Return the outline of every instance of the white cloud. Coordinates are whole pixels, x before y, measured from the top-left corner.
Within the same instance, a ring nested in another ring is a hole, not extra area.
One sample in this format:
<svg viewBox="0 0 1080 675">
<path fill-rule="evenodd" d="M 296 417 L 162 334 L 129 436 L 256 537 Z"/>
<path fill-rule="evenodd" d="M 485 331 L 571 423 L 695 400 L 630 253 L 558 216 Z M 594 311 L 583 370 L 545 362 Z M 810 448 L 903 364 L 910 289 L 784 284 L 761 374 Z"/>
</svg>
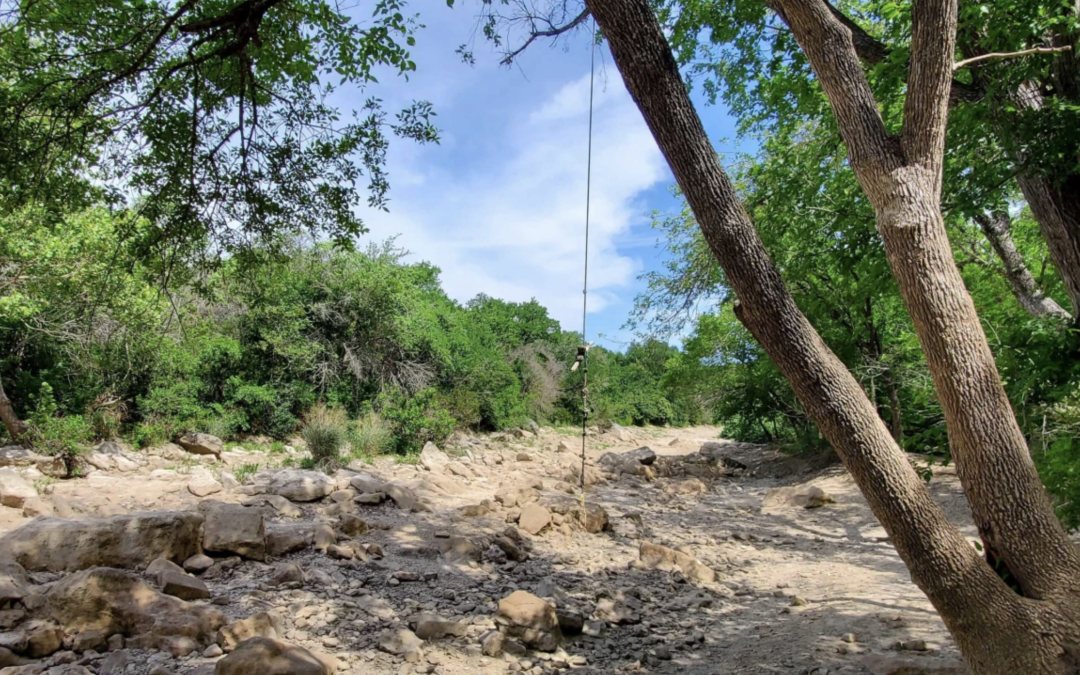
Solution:
<svg viewBox="0 0 1080 675">
<path fill-rule="evenodd" d="M 437 153 L 451 151 L 445 146 L 431 146 L 391 156 L 392 212 L 364 214 L 374 239 L 400 234 L 399 244 L 441 268 L 444 287 L 450 295 L 462 302 L 481 293 L 519 302 L 534 297 L 569 329 L 580 323 L 585 208 L 589 74 L 567 83 L 544 101 L 510 115 L 480 116 L 474 123 L 502 128 L 445 128 L 454 138 L 454 150 L 462 153 L 462 163 L 452 169 L 439 168 Z M 596 80 L 589 274 L 591 312 L 598 312 L 628 292 L 642 262 L 619 253 L 615 238 L 648 216 L 641 194 L 658 183 L 670 181 L 666 165 L 638 111 L 618 79 Z M 485 146 L 488 151 L 463 150 L 469 142 Z"/>
</svg>

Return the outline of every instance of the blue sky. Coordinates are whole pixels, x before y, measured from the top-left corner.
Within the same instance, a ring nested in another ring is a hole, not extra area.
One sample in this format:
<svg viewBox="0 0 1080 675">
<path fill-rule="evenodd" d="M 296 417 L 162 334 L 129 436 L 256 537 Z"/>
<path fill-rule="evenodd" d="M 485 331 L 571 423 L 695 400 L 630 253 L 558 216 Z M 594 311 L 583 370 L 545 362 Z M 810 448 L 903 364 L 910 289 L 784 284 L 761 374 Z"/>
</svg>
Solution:
<svg viewBox="0 0 1080 675">
<path fill-rule="evenodd" d="M 416 98 L 433 102 L 442 143 L 420 146 L 397 139 L 389 152 L 390 213 L 366 211 L 361 214 L 371 231 L 365 238 L 378 241 L 397 235 L 399 244 L 441 269 L 444 289 L 462 303 L 480 293 L 517 302 L 537 298 L 566 329 L 580 330 L 589 81 L 589 37 L 584 31 L 553 46 L 538 41 L 511 67 L 499 66 L 499 57 L 483 40 L 472 40 L 478 6 L 465 2 L 450 10 L 443 1 L 412 4 L 425 25 L 412 52 L 418 69 L 407 81 L 387 75 L 368 91 L 348 94 L 342 105 L 359 108 L 366 96 L 377 95 L 390 111 Z M 616 350 L 633 337 L 621 329 L 643 284 L 638 276 L 659 266 L 662 260 L 650 222 L 652 210 L 671 211 L 678 207 L 669 191 L 674 180 L 605 48 L 597 52 L 590 249 L 589 338 Z M 714 142 L 734 138 L 734 122 L 721 107 L 699 103 L 698 109 Z M 465 65 L 454 51 L 459 45 L 472 41 L 477 64 Z"/>
</svg>

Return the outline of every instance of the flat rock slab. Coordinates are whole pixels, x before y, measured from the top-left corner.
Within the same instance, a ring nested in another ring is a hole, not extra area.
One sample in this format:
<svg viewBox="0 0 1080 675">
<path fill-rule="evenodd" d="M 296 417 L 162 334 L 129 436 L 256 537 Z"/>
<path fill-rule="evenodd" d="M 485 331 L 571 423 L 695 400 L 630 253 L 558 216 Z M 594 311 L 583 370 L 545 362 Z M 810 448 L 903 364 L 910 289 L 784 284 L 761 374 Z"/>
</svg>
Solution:
<svg viewBox="0 0 1080 675">
<path fill-rule="evenodd" d="M 307 649 L 265 637 L 254 637 L 241 642 L 234 651 L 217 662 L 214 671 L 215 675 L 332 675 L 333 669 L 321 659 Z"/>
<path fill-rule="evenodd" d="M 192 512 L 173 512 L 164 511 L 131 514 L 104 518 L 92 518 L 75 521 L 56 518 L 37 518 L 0 538 L 0 550 L 30 571 L 70 572 L 95 567 L 142 568 L 158 558 L 181 562 L 199 552 L 200 529 L 203 522 L 203 515 Z"/>
</svg>

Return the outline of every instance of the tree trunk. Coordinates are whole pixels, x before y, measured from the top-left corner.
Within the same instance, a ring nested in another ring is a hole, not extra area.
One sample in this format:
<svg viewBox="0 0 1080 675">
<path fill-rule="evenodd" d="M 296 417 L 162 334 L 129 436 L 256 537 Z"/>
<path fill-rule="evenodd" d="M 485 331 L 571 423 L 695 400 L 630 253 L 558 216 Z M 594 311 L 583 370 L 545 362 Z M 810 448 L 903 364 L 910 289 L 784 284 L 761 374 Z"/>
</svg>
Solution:
<svg viewBox="0 0 1080 675">
<path fill-rule="evenodd" d="M 1016 179 L 1046 241 L 1054 264 L 1062 278 L 1066 292 L 1069 297 L 1073 316 L 1080 316 L 1080 175 L 1073 173 L 1062 178 L 1035 175 L 1025 171 Z M 1037 110 L 1044 106 L 1043 94 L 1034 83 L 1024 83 L 1010 98 L 1012 104 L 1019 108 Z M 1010 133 L 999 118 L 997 126 L 1000 134 Z M 1020 155 L 1014 158 L 1016 166 L 1024 167 L 1024 157 Z"/>
<path fill-rule="evenodd" d="M 1048 246 L 1051 257 L 1063 281 L 1065 289 L 1070 301 L 1073 316 L 1080 316 L 1080 176 L 1070 175 L 1063 185 L 1057 185 L 1051 178 L 1019 175 L 1017 181 Z"/>
<path fill-rule="evenodd" d="M 1013 593 L 944 516 L 859 385 L 799 311 L 746 214 L 703 129 L 648 0 L 588 0 L 589 7 L 608 41 L 616 64 L 695 214 L 704 236 L 739 298 L 734 311 L 785 375 L 810 418 L 838 452 L 919 585 L 940 612 L 973 670 L 981 675 L 1077 672 L 1076 661 L 1064 660 L 1080 653 L 1080 594 L 1069 578 L 1080 579 L 1080 561 L 1057 521 L 1029 463 L 1017 462 L 1013 420 L 991 362 L 987 371 L 985 339 L 972 341 L 970 330 L 957 333 L 951 321 L 939 326 L 930 323 L 943 319 L 935 312 L 913 311 L 917 323 L 946 334 L 927 341 L 928 351 L 938 350 L 931 366 L 958 366 L 963 376 L 946 388 L 952 412 L 967 411 L 953 396 L 954 391 L 994 404 L 988 408 L 1007 420 L 980 419 L 993 434 L 1005 433 L 1004 449 L 979 456 L 983 432 L 963 424 L 965 463 L 977 465 L 967 472 L 967 484 L 974 482 L 978 504 L 992 504 L 1005 514 L 978 512 L 983 522 L 1006 530 L 1010 545 L 1017 537 L 1032 543 L 1048 572 L 1036 575 L 1027 565 L 1033 556 L 1016 557 L 1035 592 L 1054 593 L 1059 602 L 1036 602 Z M 922 258 L 918 245 L 931 245 L 933 289 L 915 288 L 914 299 L 924 290 L 944 293 L 950 309 L 962 312 L 961 329 L 974 311 L 961 285 L 945 239 L 945 259 L 936 233 L 945 231 L 935 202 L 941 172 L 897 166 L 892 196 L 903 209 L 901 221 L 886 221 L 882 229 L 910 227 L 915 247 L 902 247 L 907 255 Z M 812 39 L 832 42 L 832 49 L 851 50 L 850 32 L 820 25 Z M 803 0 L 795 11 L 820 9 L 830 16 L 823 3 Z M 881 127 L 880 140 L 893 150 L 899 145 Z M 963 342 L 959 354 L 946 348 L 954 338 Z M 912 63 L 913 80 L 918 81 L 923 64 Z M 852 164 L 857 166 L 868 159 L 853 151 Z M 1017 526 L 1033 528 L 1027 537 L 1017 535 Z M 1007 496 L 997 498 L 984 489 L 991 486 Z M 935 120 L 924 115 L 920 121 L 933 126 Z M 938 139 L 922 137 L 918 140 L 935 144 Z M 821 51 L 810 50 L 813 64 Z M 906 273 L 902 286 L 913 287 Z M 803 43 L 808 33 L 795 31 Z"/>
<path fill-rule="evenodd" d="M 10 400 L 7 396 L 3 388 L 2 381 L 0 381 L 0 420 L 2 420 L 12 440 L 17 443 L 21 443 L 28 430 L 27 426 L 17 415 Z"/>
<path fill-rule="evenodd" d="M 1045 295 L 1038 287 L 1011 236 L 1009 214 L 1000 210 L 991 215 L 981 214 L 974 218 L 1004 265 L 1005 275 L 1011 286 L 1014 295 L 1024 310 L 1035 317 L 1051 316 L 1068 320 L 1073 317 L 1055 301 Z"/>
</svg>

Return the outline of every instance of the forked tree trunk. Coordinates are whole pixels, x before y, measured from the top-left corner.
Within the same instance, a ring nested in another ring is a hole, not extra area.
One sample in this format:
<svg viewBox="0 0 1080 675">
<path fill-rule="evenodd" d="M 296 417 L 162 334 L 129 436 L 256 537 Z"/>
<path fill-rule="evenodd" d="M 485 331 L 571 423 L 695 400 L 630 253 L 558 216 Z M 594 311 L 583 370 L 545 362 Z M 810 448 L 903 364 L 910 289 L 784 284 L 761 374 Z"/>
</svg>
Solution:
<svg viewBox="0 0 1080 675">
<path fill-rule="evenodd" d="M 997 254 L 1004 266 L 1005 276 L 1013 290 L 1013 294 L 1023 309 L 1035 317 L 1051 316 L 1067 320 L 1073 317 L 1056 302 L 1045 295 L 1036 283 L 1011 236 L 1010 218 L 1007 212 L 1001 211 L 988 215 L 979 213 L 974 219 Z"/>
<path fill-rule="evenodd" d="M 1080 598 L 1076 586 L 1080 571 L 1075 548 L 1067 541 L 1028 462 L 1018 461 L 1009 423 L 991 419 L 977 420 L 1006 441 L 985 454 L 979 444 L 987 441 L 978 425 L 959 425 L 965 440 L 966 486 L 973 485 L 980 524 L 1007 531 L 1010 546 L 1018 538 L 1035 546 L 1031 554 L 1010 555 L 1026 573 L 1030 599 L 1015 594 L 969 545 L 932 499 L 862 389 L 797 308 L 721 166 L 689 98 L 674 59 L 647 0 L 588 0 L 589 8 L 609 42 L 615 62 L 689 202 L 705 238 L 739 298 L 735 312 L 788 379 L 808 415 L 839 453 L 917 582 L 941 614 L 973 670 L 980 675 L 1077 672 L 1076 656 L 1080 654 Z M 966 297 L 950 254 L 941 259 L 937 231 L 944 232 L 935 198 L 938 179 L 932 169 L 900 166 L 890 174 L 893 187 L 886 195 L 902 208 L 884 227 L 903 230 L 891 245 L 918 259 L 920 245 L 929 245 L 933 255 L 928 290 L 941 294 L 951 309 L 963 312 Z M 921 308 L 912 310 L 918 321 L 945 335 L 924 342 L 936 353 L 931 366 L 957 366 L 965 376 L 945 389 L 993 403 L 988 409 L 1012 421 L 991 361 L 987 370 L 988 351 L 950 321 Z M 822 31 L 819 22 L 812 37 L 842 51 L 852 49 L 848 29 Z M 1037 557 L 1048 571 L 1040 575 L 1029 566 Z M 881 139 L 894 152 L 900 144 L 883 134 Z M 946 349 L 954 338 L 962 343 L 961 352 Z M 967 411 L 953 399 L 947 409 Z M 1002 509 L 1003 513 L 986 513 L 986 504 Z M 1031 528 L 1026 537 L 1017 533 L 1018 526 Z M 907 269 L 902 284 L 912 286 Z M 968 329 L 964 313 L 959 328 Z M 924 290 L 916 284 L 914 298 Z"/>
<path fill-rule="evenodd" d="M 0 417 L 7 430 L 9 435 L 15 443 L 22 443 L 28 430 L 27 426 L 17 415 L 10 400 L 7 396 L 3 388 L 2 382 L 0 382 Z"/>
</svg>

